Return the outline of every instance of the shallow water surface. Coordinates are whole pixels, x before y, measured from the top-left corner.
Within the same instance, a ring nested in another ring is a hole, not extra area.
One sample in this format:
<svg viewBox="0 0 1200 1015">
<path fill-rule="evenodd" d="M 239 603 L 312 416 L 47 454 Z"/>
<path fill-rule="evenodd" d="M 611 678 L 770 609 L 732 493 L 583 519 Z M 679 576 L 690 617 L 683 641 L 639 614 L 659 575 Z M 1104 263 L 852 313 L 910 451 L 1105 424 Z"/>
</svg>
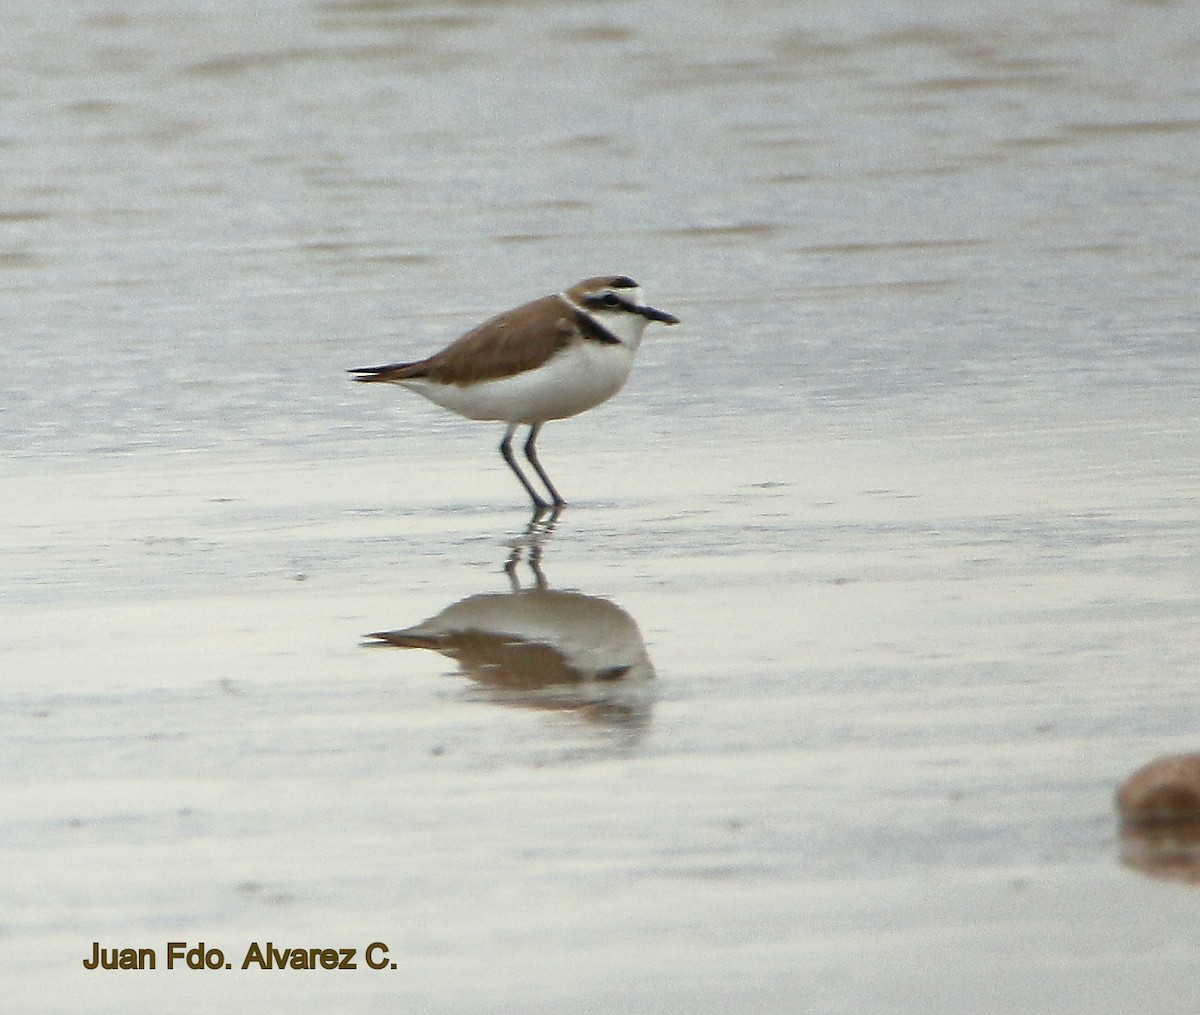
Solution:
<svg viewBox="0 0 1200 1015">
<path fill-rule="evenodd" d="M 220 1005 L 325 1010 L 977 1012 L 1178 1010 L 1200 991 L 1200 894 L 1122 865 L 1111 796 L 1122 777 L 1156 755 L 1195 749 L 1200 549 L 1195 305 L 1200 147 L 1196 19 L 1188 5 L 1125 2 L 980 5 L 704 4 L 685 25 L 668 3 L 254 3 L 237 6 L 163 0 L 125 12 L 17 2 L 6 7 L 0 290 L 9 368 L 0 382 L 0 724 L 6 798 L 0 963 L 7 994 L 22 1012 L 209 1010 Z M 345 368 L 426 354 L 488 314 L 607 270 L 632 274 L 683 326 L 647 336 L 626 391 L 590 414 L 547 427 L 538 447 L 570 505 L 552 525 L 527 526 L 524 495 L 495 453 L 499 430 L 450 418 L 405 392 L 350 385 Z M 108 948 L 203 942 L 224 952 L 230 971 L 85 971 L 95 941 Z M 393 970 L 241 970 L 251 943 L 284 947 L 388 947 Z"/>
</svg>

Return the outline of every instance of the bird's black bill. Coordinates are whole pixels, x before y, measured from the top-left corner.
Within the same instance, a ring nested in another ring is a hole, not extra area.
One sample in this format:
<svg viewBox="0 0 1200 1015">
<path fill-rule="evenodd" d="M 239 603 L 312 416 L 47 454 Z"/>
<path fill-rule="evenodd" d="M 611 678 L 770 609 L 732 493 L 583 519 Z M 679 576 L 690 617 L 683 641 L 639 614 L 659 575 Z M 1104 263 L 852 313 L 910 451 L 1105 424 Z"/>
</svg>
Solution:
<svg viewBox="0 0 1200 1015">
<path fill-rule="evenodd" d="M 657 309 L 649 306 L 640 306 L 628 305 L 630 309 L 648 319 L 671 325 L 680 323 L 680 319 L 672 314 Z"/>
<path fill-rule="evenodd" d="M 603 311 L 621 310 L 630 313 L 641 315 L 647 319 L 673 325 L 679 323 L 679 319 L 673 315 L 652 307 L 633 303 L 619 296 L 613 292 L 609 291 L 601 294 L 592 295 L 585 298 L 584 303 L 588 308 Z"/>
</svg>

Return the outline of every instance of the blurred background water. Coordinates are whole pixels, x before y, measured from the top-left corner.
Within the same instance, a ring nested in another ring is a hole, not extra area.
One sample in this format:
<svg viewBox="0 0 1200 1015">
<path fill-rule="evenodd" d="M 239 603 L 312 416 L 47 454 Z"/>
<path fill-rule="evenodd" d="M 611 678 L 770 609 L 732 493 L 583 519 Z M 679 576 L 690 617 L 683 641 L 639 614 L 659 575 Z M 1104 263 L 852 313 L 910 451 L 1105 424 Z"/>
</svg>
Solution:
<svg viewBox="0 0 1200 1015">
<path fill-rule="evenodd" d="M 8 458 L 316 442 L 396 434 L 396 420 L 342 381 L 342 368 L 430 351 L 481 317 L 600 270 L 635 274 L 654 301 L 683 315 L 687 334 L 649 344 L 624 409 L 685 431 L 715 416 L 730 428 L 777 414 L 797 428 L 932 423 L 956 429 L 1151 416 L 1170 426 L 1191 426 L 1197 389 L 1194 297 L 1200 212 L 1199 15 L 1190 3 L 755 3 L 606 2 L 412 3 L 406 0 L 48 5 L 14 0 L 0 16 L 6 64 L 0 74 L 0 310 L 9 362 L 0 387 L 0 448 Z"/>
</svg>

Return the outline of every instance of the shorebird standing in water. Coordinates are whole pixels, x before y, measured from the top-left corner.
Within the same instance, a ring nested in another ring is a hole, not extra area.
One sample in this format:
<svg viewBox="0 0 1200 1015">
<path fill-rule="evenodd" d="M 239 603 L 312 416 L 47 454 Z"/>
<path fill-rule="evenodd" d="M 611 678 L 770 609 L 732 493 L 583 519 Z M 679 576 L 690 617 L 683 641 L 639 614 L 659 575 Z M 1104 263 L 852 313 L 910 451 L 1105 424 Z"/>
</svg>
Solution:
<svg viewBox="0 0 1200 1015">
<path fill-rule="evenodd" d="M 488 319 L 434 355 L 418 361 L 350 370 L 357 381 L 398 384 L 469 419 L 503 422 L 508 425 L 500 445 L 501 454 L 533 501 L 535 516 L 566 504 L 537 458 L 536 439 L 547 421 L 571 417 L 606 401 L 620 390 L 627 378 L 646 326 L 652 321 L 676 325 L 676 316 L 646 305 L 639 284 L 625 275 L 590 277 L 559 293 L 538 299 Z M 523 452 L 552 499 L 546 501 L 518 466 L 511 443 L 520 426 L 530 427 Z"/>
</svg>

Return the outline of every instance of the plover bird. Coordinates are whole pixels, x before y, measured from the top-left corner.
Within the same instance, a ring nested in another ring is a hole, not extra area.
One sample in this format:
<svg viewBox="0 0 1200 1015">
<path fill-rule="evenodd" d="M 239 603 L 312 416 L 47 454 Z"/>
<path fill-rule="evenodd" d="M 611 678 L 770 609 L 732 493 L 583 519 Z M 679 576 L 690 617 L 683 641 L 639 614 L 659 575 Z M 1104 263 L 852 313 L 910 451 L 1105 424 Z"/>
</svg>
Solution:
<svg viewBox="0 0 1200 1015">
<path fill-rule="evenodd" d="M 353 369 L 354 380 L 401 385 L 466 418 L 507 423 L 499 451 L 533 501 L 535 516 L 565 503 L 539 461 L 535 442 L 545 422 L 570 417 L 604 402 L 618 392 L 626 380 L 646 326 L 652 321 L 675 325 L 679 318 L 645 304 L 639 284 L 625 275 L 590 277 L 562 292 L 529 302 L 485 321 L 437 353 L 419 361 Z M 518 466 L 511 444 L 520 426 L 530 427 L 524 453 L 552 499 L 547 503 Z"/>
</svg>

